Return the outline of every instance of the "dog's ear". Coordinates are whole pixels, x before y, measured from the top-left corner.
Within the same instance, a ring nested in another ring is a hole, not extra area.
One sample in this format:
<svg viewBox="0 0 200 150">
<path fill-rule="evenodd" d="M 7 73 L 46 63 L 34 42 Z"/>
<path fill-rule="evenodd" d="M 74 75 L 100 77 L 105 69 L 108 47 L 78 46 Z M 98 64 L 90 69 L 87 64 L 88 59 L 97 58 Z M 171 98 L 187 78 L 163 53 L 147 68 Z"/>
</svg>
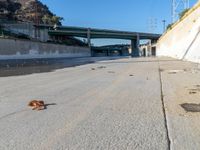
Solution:
<svg viewBox="0 0 200 150">
<path fill-rule="evenodd" d="M 31 102 L 33 101 L 29 102 L 28 106 L 33 106 L 33 102 Z"/>
</svg>

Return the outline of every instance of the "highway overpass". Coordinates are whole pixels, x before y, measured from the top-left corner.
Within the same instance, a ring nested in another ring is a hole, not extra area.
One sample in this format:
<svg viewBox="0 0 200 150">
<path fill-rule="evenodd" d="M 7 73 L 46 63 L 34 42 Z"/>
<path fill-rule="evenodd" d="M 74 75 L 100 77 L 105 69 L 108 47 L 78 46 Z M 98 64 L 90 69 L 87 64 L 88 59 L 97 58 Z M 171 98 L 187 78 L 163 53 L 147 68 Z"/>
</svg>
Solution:
<svg viewBox="0 0 200 150">
<path fill-rule="evenodd" d="M 147 40 L 157 41 L 160 37 L 162 35 L 158 34 L 148 33 L 135 32 L 131 32 L 114 30 L 101 29 L 89 28 L 77 27 L 63 26 L 59 26 L 55 28 L 50 28 L 48 32 L 50 36 L 61 36 L 63 35 L 72 36 L 86 38 L 88 39 L 88 46 L 91 47 L 91 39 L 104 38 L 116 39 L 120 39 L 131 40 L 132 54 L 132 56 L 136 56 L 135 57 L 139 56 L 139 41 L 149 39 Z"/>
</svg>

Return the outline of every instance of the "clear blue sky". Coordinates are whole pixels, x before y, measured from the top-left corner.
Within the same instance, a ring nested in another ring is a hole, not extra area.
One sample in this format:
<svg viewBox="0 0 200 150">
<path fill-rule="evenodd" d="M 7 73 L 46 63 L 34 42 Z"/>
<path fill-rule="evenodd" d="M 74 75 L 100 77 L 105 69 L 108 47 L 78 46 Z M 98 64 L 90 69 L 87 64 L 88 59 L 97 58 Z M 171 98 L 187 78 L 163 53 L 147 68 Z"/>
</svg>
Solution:
<svg viewBox="0 0 200 150">
<path fill-rule="evenodd" d="M 171 22 L 171 0 L 40 0 L 49 7 L 51 11 L 55 13 L 56 15 L 64 17 L 63 25 L 75 26 L 88 27 L 100 28 L 121 30 L 132 31 L 149 32 L 162 33 L 163 29 L 163 25 L 162 21 L 164 18 L 167 22 L 167 24 Z M 190 0 L 191 7 L 197 0 Z"/>
</svg>

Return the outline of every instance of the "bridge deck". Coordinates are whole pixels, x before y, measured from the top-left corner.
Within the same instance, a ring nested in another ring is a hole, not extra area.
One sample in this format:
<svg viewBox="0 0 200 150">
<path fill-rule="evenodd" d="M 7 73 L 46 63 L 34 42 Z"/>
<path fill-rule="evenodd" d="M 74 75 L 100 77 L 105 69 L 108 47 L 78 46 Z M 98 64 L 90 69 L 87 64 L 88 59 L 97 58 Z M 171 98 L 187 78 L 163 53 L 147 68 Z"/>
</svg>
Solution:
<svg viewBox="0 0 200 150">
<path fill-rule="evenodd" d="M 108 38 L 121 39 L 125 39 L 129 40 L 136 39 L 138 35 L 140 38 L 141 39 L 150 39 L 155 40 L 159 39 L 161 35 L 159 34 L 150 33 L 134 32 L 121 31 L 115 30 L 99 29 L 91 28 L 73 27 L 61 26 L 63 27 L 57 27 L 57 29 L 55 30 L 51 29 L 50 31 L 49 29 L 49 34 L 52 35 L 65 35 L 81 37 L 86 38 L 88 37 L 88 31 L 90 34 L 90 38 Z"/>
</svg>

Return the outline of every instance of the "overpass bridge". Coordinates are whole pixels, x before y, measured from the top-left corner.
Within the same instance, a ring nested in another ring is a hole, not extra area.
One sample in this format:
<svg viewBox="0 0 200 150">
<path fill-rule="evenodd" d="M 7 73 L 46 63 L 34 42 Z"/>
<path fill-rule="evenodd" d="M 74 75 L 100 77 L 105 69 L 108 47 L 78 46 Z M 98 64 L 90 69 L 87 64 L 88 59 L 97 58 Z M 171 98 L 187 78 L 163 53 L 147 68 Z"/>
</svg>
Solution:
<svg viewBox="0 0 200 150">
<path fill-rule="evenodd" d="M 104 38 L 116 39 L 120 39 L 131 40 L 132 56 L 136 57 L 139 56 L 139 41 L 142 40 L 152 40 L 152 42 L 157 41 L 160 37 L 162 35 L 158 34 L 148 33 L 135 32 L 131 32 L 114 30 L 101 29 L 89 28 L 77 27 L 63 26 L 59 26 L 54 28 L 51 27 L 48 32 L 49 35 L 52 36 L 62 36 L 60 35 L 73 36 L 78 37 L 87 38 L 88 42 L 88 46 L 91 47 L 91 39 Z"/>
</svg>

